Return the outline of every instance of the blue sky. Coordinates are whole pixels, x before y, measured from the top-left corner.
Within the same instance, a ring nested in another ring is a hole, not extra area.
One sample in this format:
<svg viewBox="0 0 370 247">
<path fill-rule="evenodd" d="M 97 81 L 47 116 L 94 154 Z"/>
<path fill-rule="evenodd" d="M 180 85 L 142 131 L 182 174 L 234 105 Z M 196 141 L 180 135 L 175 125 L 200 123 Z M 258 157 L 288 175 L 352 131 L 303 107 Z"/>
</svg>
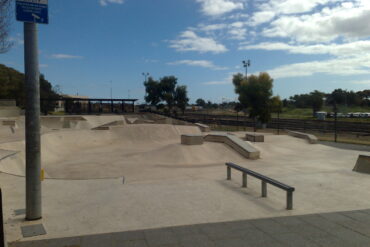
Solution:
<svg viewBox="0 0 370 247">
<path fill-rule="evenodd" d="M 144 92 L 142 72 L 149 72 L 155 79 L 168 75 L 175 75 L 179 80 L 179 84 L 187 85 L 191 102 L 199 98 L 218 102 L 237 99 L 231 81 L 232 75 L 238 72 L 244 73 L 241 60 L 251 59 L 250 73 L 269 72 L 274 79 L 274 93 L 284 98 L 295 94 L 309 92 L 316 89 L 328 92 L 336 88 L 352 90 L 370 89 L 370 6 L 370 1 L 362 0 L 192 0 L 49 0 L 49 25 L 39 25 L 40 70 L 54 85 L 58 84 L 64 93 L 85 95 L 92 97 L 110 97 L 110 81 L 113 88 L 113 97 L 120 98 L 129 96 L 143 100 Z M 23 23 L 14 21 L 11 26 L 11 38 L 15 45 L 7 54 L 0 54 L 0 62 L 23 72 Z"/>
</svg>

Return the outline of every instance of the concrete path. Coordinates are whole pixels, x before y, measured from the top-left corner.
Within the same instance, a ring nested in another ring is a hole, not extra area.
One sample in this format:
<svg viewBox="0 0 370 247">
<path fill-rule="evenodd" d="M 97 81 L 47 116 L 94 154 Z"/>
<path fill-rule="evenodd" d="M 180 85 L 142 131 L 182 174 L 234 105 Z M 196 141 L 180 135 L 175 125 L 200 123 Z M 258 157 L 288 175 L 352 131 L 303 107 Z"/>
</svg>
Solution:
<svg viewBox="0 0 370 247">
<path fill-rule="evenodd" d="M 368 210 L 363 210 L 296 216 L 270 218 L 205 224 L 201 224 L 145 230 L 112 233 L 77 237 L 53 239 L 13 243 L 8 247 L 63 247 L 67 246 L 80 247 L 116 247 L 120 246 L 131 247 L 185 247 L 189 246 L 194 247 L 215 247 L 219 246 L 230 247 L 267 247 L 299 246 L 302 247 L 364 247 L 370 246 L 370 209 Z"/>
</svg>

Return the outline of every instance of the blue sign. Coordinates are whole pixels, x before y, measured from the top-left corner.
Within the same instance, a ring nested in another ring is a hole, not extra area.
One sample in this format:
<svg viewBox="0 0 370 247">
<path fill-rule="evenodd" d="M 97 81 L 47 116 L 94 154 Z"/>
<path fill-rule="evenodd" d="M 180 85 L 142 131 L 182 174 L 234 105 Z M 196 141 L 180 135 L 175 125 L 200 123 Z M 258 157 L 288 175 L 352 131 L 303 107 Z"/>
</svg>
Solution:
<svg viewBox="0 0 370 247">
<path fill-rule="evenodd" d="M 16 18 L 18 21 L 27 22 L 33 23 L 48 24 L 48 0 L 16 0 Z"/>
</svg>

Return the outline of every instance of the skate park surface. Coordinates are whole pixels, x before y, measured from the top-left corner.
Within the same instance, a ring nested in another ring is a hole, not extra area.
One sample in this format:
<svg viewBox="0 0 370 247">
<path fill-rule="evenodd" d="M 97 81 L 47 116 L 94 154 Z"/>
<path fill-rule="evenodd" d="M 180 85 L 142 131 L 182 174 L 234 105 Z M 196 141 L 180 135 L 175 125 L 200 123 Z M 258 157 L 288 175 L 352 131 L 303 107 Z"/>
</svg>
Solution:
<svg viewBox="0 0 370 247">
<path fill-rule="evenodd" d="M 24 187 L 24 118 L 13 118 L 15 126 L 0 126 L 0 185 L 3 191 L 5 227 L 8 242 L 79 236 L 164 227 L 297 215 L 366 209 L 370 208 L 369 195 L 370 175 L 352 171 L 359 154 L 370 155 L 369 151 L 346 150 L 319 144 L 309 144 L 306 140 L 284 135 L 265 134 L 265 142 L 253 144 L 261 151 L 261 158 L 256 160 L 246 159 L 229 147 L 221 143 L 205 142 L 201 145 L 180 145 L 180 134 L 202 134 L 198 127 L 158 116 L 138 115 L 125 116 L 96 116 L 46 117 L 42 119 L 42 165 L 45 171 L 45 179 L 42 183 L 43 189 L 43 219 L 37 222 L 44 224 L 47 234 L 29 238 L 23 238 L 19 227 L 36 223 L 24 221 L 24 215 L 15 215 L 14 210 L 24 209 Z M 252 178 L 248 179 L 248 188 L 241 188 L 241 174 L 233 171 L 231 181 L 227 181 L 225 162 L 232 162 L 294 187 L 294 210 L 285 210 L 285 193 L 274 187 L 268 187 L 268 198 L 262 198 L 260 181 Z M 233 134 L 242 138 L 246 132 L 234 132 Z"/>
</svg>

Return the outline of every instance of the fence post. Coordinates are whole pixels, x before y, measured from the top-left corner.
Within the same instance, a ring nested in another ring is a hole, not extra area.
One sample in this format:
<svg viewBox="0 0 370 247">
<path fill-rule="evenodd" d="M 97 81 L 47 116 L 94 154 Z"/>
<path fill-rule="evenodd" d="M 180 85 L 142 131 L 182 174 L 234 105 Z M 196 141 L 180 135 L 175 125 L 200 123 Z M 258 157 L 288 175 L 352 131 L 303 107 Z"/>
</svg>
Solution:
<svg viewBox="0 0 370 247">
<path fill-rule="evenodd" d="M 280 132 L 280 114 L 279 110 L 277 114 L 278 118 L 277 129 L 277 133 L 279 136 Z"/>
<path fill-rule="evenodd" d="M 262 197 L 267 197 L 267 183 L 265 181 L 261 181 L 262 183 Z"/>
<path fill-rule="evenodd" d="M 335 131 L 334 136 L 335 142 L 337 142 L 337 110 L 335 110 L 335 116 L 334 129 L 334 133 Z"/>
<path fill-rule="evenodd" d="M 227 168 L 227 180 L 231 180 L 231 169 L 228 165 Z"/>
</svg>

